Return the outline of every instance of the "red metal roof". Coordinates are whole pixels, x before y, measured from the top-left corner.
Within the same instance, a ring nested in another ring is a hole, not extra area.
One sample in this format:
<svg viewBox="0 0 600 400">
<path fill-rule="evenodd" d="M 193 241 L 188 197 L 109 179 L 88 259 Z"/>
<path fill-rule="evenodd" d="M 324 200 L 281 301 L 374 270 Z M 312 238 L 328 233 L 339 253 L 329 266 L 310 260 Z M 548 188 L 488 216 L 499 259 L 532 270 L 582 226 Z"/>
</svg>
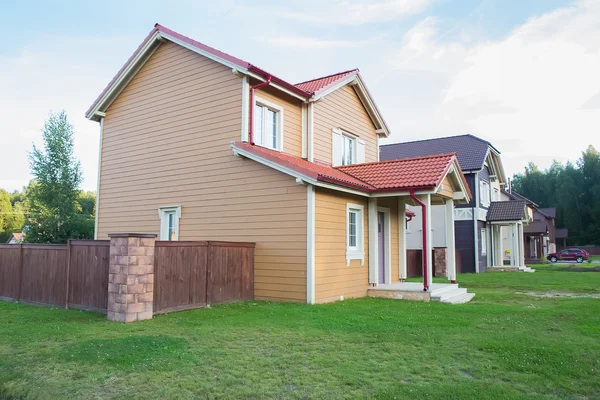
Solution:
<svg viewBox="0 0 600 400">
<path fill-rule="evenodd" d="M 388 161 L 384 161 L 352 165 L 338 167 L 336 168 L 368 183 L 380 190 L 399 189 L 421 187 L 437 187 L 442 181 L 456 157 L 455 153 L 440 155 Z"/>
<path fill-rule="evenodd" d="M 310 162 L 300 157 L 295 156 L 243 142 L 236 142 L 232 145 L 238 149 L 243 150 L 301 174 L 320 181 L 328 182 L 368 192 L 381 192 L 398 190 L 423 189 L 433 189 L 438 186 L 446 175 L 450 167 L 456 159 L 455 154 L 449 154 L 400 160 L 376 162 L 337 167 L 317 162 Z"/>
<path fill-rule="evenodd" d="M 310 93 L 316 93 L 326 89 L 334 85 L 341 79 L 346 77 L 350 75 L 356 75 L 359 71 L 358 69 L 354 69 L 330 75 L 299 83 L 294 86 Z"/>
<path fill-rule="evenodd" d="M 299 157 L 269 149 L 260 146 L 252 145 L 246 142 L 235 142 L 234 146 L 239 149 L 245 150 L 260 157 L 277 164 L 314 179 L 334 183 L 345 186 L 367 191 L 372 191 L 376 189 L 368 184 L 327 164 L 316 162 L 311 162 Z"/>
</svg>

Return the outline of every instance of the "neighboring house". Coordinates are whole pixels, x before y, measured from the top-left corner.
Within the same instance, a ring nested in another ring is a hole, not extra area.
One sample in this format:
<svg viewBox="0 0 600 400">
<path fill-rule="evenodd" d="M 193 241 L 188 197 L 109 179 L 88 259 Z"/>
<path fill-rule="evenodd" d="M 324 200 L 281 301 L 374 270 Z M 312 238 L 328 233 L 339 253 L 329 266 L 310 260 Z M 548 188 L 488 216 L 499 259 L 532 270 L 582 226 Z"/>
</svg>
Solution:
<svg viewBox="0 0 600 400">
<path fill-rule="evenodd" d="M 391 133 L 357 69 L 293 85 L 249 63 L 157 25 L 89 109 L 85 117 L 100 123 L 101 135 L 96 237 L 103 239 L 113 232 L 156 233 L 161 240 L 222 240 L 255 242 L 255 298 L 313 303 L 366 296 L 370 287 L 402 281 L 406 276 L 405 226 L 407 205 L 420 201 L 428 214 L 432 204 L 444 205 L 449 228 L 454 226 L 454 205 L 471 202 L 471 194 L 454 153 L 379 163 L 378 139 Z M 448 265 L 448 280 L 455 280 L 453 250 Z M 431 259 L 426 260 L 427 278 L 431 283 Z"/>
<path fill-rule="evenodd" d="M 557 230 L 555 226 L 556 214 L 556 208 L 540 208 L 536 203 L 513 191 L 504 194 L 512 199 L 521 200 L 525 201 L 530 209 L 531 215 L 531 223 L 524 227 L 523 237 L 526 263 L 535 263 L 544 262 L 548 254 L 556 252 L 556 248 Z M 505 238 L 505 246 L 508 242 L 508 238 Z M 561 235 L 566 235 L 566 232 L 561 231 Z"/>
<path fill-rule="evenodd" d="M 23 243 L 25 235 L 24 233 L 12 233 L 11 237 L 8 239 L 7 244 L 19 244 Z"/>
<path fill-rule="evenodd" d="M 472 135 L 463 135 L 384 145 L 380 146 L 381 160 L 389 160 L 451 152 L 456 152 L 462 171 L 474 196 L 469 203 L 457 205 L 455 211 L 456 251 L 458 255 L 459 271 L 464 272 L 485 272 L 488 267 L 502 265 L 502 231 L 513 232 L 519 238 L 522 234 L 523 224 L 529 222 L 525 204 L 504 204 L 508 199 L 502 199 L 502 192 L 507 183 L 499 151 L 491 143 Z M 434 222 L 432 235 L 434 247 L 445 248 L 450 247 L 444 216 L 446 210 L 442 207 L 433 207 L 431 211 Z M 419 227 L 420 213 L 417 208 L 409 208 L 417 214 L 410 224 L 407 236 L 407 245 L 409 249 L 422 249 Z M 513 266 L 524 266 L 522 243 L 517 240 L 513 245 Z"/>
<path fill-rule="evenodd" d="M 559 244 L 561 244 L 560 249 L 564 249 L 567 248 L 568 230 L 567 228 L 558 228 L 560 229 L 556 229 L 556 233 L 557 249 L 558 251 Z"/>
</svg>

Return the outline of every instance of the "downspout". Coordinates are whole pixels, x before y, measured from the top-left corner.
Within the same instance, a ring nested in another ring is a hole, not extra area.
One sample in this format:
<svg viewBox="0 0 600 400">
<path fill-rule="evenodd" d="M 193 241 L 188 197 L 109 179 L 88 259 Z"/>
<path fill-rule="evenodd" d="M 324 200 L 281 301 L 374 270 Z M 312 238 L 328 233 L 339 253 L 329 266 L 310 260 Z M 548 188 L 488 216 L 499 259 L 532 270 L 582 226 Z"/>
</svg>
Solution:
<svg viewBox="0 0 600 400">
<path fill-rule="evenodd" d="M 267 86 L 271 83 L 272 76 L 267 74 L 267 79 L 265 82 L 261 82 L 255 85 L 250 87 L 249 116 L 249 137 L 248 137 L 250 145 L 254 145 L 254 133 L 253 124 L 254 112 L 254 108 L 255 89 L 261 88 Z"/>
<path fill-rule="evenodd" d="M 427 232 L 427 213 L 426 204 L 422 202 L 419 198 L 415 196 L 415 192 L 413 188 L 410 191 L 410 197 L 421 206 L 422 212 L 422 236 L 423 248 L 422 254 L 423 270 L 423 278 L 424 286 L 423 290 L 428 292 L 429 286 L 427 269 L 428 261 L 428 257 Z"/>
</svg>

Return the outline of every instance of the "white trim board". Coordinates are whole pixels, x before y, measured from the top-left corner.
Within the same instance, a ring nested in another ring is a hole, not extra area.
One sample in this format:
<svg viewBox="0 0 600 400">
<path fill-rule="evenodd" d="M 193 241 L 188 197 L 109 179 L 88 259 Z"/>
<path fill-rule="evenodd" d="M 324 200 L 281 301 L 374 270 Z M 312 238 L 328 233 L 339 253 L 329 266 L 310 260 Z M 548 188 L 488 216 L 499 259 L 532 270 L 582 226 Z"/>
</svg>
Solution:
<svg viewBox="0 0 600 400">
<path fill-rule="evenodd" d="M 307 304 L 313 304 L 316 302 L 315 283 L 315 191 L 313 185 L 307 185 Z"/>
</svg>

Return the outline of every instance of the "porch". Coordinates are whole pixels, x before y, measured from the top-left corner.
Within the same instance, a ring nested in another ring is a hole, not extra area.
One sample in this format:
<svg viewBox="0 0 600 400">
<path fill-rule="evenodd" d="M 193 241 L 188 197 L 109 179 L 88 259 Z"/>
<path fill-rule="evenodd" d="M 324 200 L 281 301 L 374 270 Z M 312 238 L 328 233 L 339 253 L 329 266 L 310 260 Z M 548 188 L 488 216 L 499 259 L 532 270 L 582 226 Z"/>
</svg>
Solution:
<svg viewBox="0 0 600 400">
<path fill-rule="evenodd" d="M 454 211 L 455 201 L 464 203 L 463 192 L 453 190 L 455 183 L 448 179 L 445 186 L 446 190 L 410 192 L 408 196 L 394 196 L 377 195 L 369 199 L 368 208 L 368 226 L 369 232 L 368 249 L 369 281 L 368 296 L 403 300 L 436 301 L 455 304 L 468 302 L 474 297 L 474 293 L 468 293 L 466 288 L 460 288 L 456 281 L 456 264 Z M 423 282 L 405 282 L 409 275 L 408 265 L 409 253 L 406 237 L 407 229 L 405 210 L 408 205 L 421 207 L 419 228 L 422 235 L 421 255 L 419 268 L 422 274 Z M 433 250 L 432 206 L 445 206 L 444 223 L 438 225 L 445 226 L 446 248 Z M 445 276 L 449 283 L 433 283 L 433 274 L 434 257 L 445 267 L 441 268 L 436 267 L 436 276 Z M 390 242 L 390 226 L 398 226 L 397 250 L 395 244 Z M 389 262 L 392 258 L 391 251 L 397 251 L 398 258 L 398 272 L 392 271 L 393 265 Z M 397 212 L 390 212 L 389 207 L 390 202 L 399 208 Z M 398 217 L 398 221 L 392 221 L 389 216 Z M 396 276 L 399 281 L 391 280 L 390 276 Z M 440 255 L 439 250 L 443 250 Z"/>
<path fill-rule="evenodd" d="M 491 251 L 489 255 L 489 259 L 492 270 L 501 271 L 510 271 L 535 272 L 534 270 L 526 266 L 525 260 L 524 231 L 524 224 L 529 224 L 529 218 L 524 201 L 506 201 L 492 202 L 488 212 L 488 222 L 490 227 L 491 245 Z M 508 263 L 505 263 L 505 255 L 508 255 Z"/>
<path fill-rule="evenodd" d="M 368 290 L 368 297 L 374 297 L 404 300 L 435 301 L 453 304 L 460 304 L 468 302 L 476 295 L 473 293 L 468 293 L 466 288 L 459 288 L 458 284 L 431 283 L 429 291 L 423 291 L 423 285 L 418 282 L 398 282 L 390 284 L 384 284 L 373 287 Z"/>
</svg>

